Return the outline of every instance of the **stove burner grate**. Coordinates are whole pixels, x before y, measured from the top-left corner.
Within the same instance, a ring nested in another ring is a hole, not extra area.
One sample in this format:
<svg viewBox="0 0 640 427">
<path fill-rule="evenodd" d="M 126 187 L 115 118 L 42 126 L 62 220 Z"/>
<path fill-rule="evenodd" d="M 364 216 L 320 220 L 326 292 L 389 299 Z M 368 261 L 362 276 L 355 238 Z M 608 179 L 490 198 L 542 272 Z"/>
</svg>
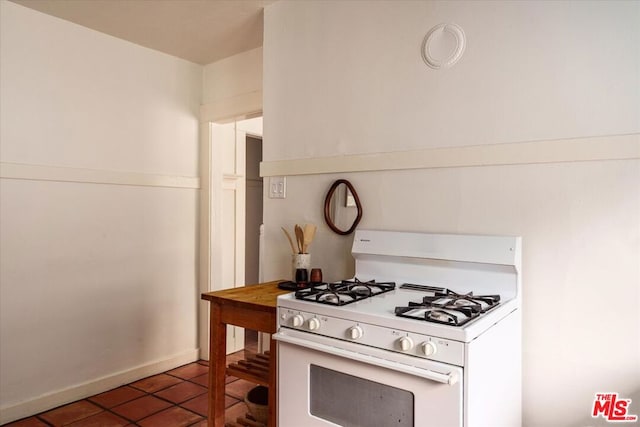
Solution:
<svg viewBox="0 0 640 427">
<path fill-rule="evenodd" d="M 456 326 L 461 326 L 498 305 L 500 301 L 500 295 L 488 295 L 474 296 L 472 292 L 465 294 L 460 294 L 445 288 L 440 288 L 429 286 L 409 284 L 402 284 L 401 288 L 416 290 L 420 290 L 433 293 L 433 296 L 424 296 L 421 302 L 409 302 L 407 306 L 395 307 L 395 313 L 397 316 L 438 323 Z"/>
<path fill-rule="evenodd" d="M 395 289 L 395 282 L 377 282 L 374 280 L 363 282 L 356 278 L 352 280 L 344 280 L 340 282 L 332 283 L 322 283 L 306 289 L 296 291 L 295 298 L 318 303 L 340 306 L 363 300 Z"/>
</svg>

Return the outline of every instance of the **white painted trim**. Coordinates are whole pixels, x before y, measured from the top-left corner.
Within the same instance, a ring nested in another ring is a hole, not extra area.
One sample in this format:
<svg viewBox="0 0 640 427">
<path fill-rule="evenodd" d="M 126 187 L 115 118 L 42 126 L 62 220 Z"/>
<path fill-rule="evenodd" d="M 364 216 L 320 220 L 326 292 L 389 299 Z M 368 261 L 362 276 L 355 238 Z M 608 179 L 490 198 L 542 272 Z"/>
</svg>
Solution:
<svg viewBox="0 0 640 427">
<path fill-rule="evenodd" d="M 199 240 L 199 288 L 201 293 L 210 292 L 212 280 L 211 259 L 213 251 L 211 234 L 212 224 L 212 211 L 213 213 L 211 194 L 212 171 L 211 169 L 212 163 L 211 159 L 212 153 L 211 141 L 212 137 L 212 124 L 208 122 L 201 122 L 200 127 L 200 144 L 199 151 L 200 155 L 199 162 L 201 187 L 200 196 L 200 211 L 198 236 Z M 200 358 L 209 361 L 209 348 L 210 338 L 209 329 L 210 325 L 209 321 L 210 303 L 206 301 L 200 300 L 198 314 Z"/>
<path fill-rule="evenodd" d="M 236 287 L 245 286 L 245 248 L 246 240 L 245 236 L 246 212 L 246 141 L 247 135 L 245 130 L 238 129 L 238 122 L 236 122 L 235 137 L 236 152 L 235 165 L 236 197 L 235 216 L 236 230 L 235 234 L 236 244 L 235 284 Z M 242 348 L 244 348 L 244 329 L 243 336 Z"/>
<path fill-rule="evenodd" d="M 223 179 L 228 180 L 234 180 L 239 179 L 244 177 L 244 175 L 236 174 L 223 174 Z"/>
<path fill-rule="evenodd" d="M 198 349 L 191 349 L 165 359 L 138 366 L 134 368 L 119 372 L 64 389 L 51 392 L 31 400 L 0 408 L 0 424 L 4 424 L 54 408 L 61 405 L 95 395 L 149 376 L 157 374 L 194 361 L 198 360 Z"/>
<path fill-rule="evenodd" d="M 335 173 L 434 168 L 504 165 L 609 160 L 640 159 L 640 134 L 632 134 L 512 143 L 473 146 L 438 148 L 412 151 L 379 153 L 261 162 L 260 173 L 261 177 Z"/>
<path fill-rule="evenodd" d="M 0 178 L 12 179 L 48 181 L 103 184 L 120 185 L 183 188 L 200 189 L 200 179 L 196 177 L 169 175 L 160 175 L 131 172 L 64 167 L 2 162 L 0 166 Z"/>
<path fill-rule="evenodd" d="M 262 101 L 263 95 L 261 90 L 258 90 L 219 100 L 209 103 L 201 105 L 200 110 L 200 120 L 204 122 L 211 122 L 222 123 L 234 121 L 237 119 L 248 118 L 261 113 L 262 109 Z"/>
</svg>

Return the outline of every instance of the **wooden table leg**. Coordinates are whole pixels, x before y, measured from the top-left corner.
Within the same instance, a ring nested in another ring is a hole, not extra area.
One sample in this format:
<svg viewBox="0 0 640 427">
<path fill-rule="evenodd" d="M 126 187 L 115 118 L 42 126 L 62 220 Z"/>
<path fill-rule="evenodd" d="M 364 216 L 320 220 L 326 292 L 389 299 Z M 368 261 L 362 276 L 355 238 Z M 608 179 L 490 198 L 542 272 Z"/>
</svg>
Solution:
<svg viewBox="0 0 640 427">
<path fill-rule="evenodd" d="M 268 398 L 269 419 L 268 423 L 269 427 L 277 427 L 277 389 L 278 391 L 277 382 L 277 343 L 271 336 L 270 343 L 269 375 L 269 385 L 270 383 Z"/>
<path fill-rule="evenodd" d="M 224 427 L 225 423 L 225 385 L 226 363 L 226 324 L 222 323 L 221 318 L 221 310 L 218 304 L 212 303 L 210 313 L 209 374 L 209 395 L 208 418 L 208 427 Z"/>
</svg>

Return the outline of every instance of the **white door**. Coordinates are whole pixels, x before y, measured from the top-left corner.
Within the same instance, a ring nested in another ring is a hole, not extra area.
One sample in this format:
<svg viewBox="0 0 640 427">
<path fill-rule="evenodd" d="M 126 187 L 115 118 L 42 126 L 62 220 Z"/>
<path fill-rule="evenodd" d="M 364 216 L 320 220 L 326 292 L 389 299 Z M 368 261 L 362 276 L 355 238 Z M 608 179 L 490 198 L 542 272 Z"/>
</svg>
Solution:
<svg viewBox="0 0 640 427">
<path fill-rule="evenodd" d="M 221 290 L 244 285 L 245 253 L 245 148 L 246 132 L 236 129 L 236 122 L 225 124 L 209 123 L 203 126 L 201 150 L 201 188 L 202 186 L 200 233 L 200 279 L 202 292 Z M 208 302 L 201 302 L 200 329 L 200 357 L 208 360 L 209 344 Z M 244 347 L 244 329 L 230 326 L 227 330 L 227 354 L 240 350 Z"/>
</svg>

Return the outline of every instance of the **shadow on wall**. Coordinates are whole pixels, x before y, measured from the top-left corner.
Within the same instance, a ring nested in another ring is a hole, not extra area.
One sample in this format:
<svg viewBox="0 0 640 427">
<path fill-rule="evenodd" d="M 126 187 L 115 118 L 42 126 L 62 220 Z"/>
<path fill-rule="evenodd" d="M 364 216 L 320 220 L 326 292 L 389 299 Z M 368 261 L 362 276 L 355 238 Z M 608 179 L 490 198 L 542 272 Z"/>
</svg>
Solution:
<svg viewBox="0 0 640 427">
<path fill-rule="evenodd" d="M 622 395 L 618 394 L 617 398 L 619 402 L 622 398 L 626 400 L 631 399 L 631 403 L 627 408 L 627 416 L 634 415 L 638 418 L 636 422 L 616 422 L 616 424 L 632 426 L 636 426 L 640 425 L 640 389 L 639 389 L 632 393 L 627 395 Z M 606 415 L 602 414 L 595 418 L 594 418 L 589 414 L 580 421 L 571 425 L 574 427 L 602 427 L 611 426 L 612 421 L 607 420 Z M 589 402 L 588 406 L 590 411 L 593 411 L 593 402 Z"/>
</svg>

